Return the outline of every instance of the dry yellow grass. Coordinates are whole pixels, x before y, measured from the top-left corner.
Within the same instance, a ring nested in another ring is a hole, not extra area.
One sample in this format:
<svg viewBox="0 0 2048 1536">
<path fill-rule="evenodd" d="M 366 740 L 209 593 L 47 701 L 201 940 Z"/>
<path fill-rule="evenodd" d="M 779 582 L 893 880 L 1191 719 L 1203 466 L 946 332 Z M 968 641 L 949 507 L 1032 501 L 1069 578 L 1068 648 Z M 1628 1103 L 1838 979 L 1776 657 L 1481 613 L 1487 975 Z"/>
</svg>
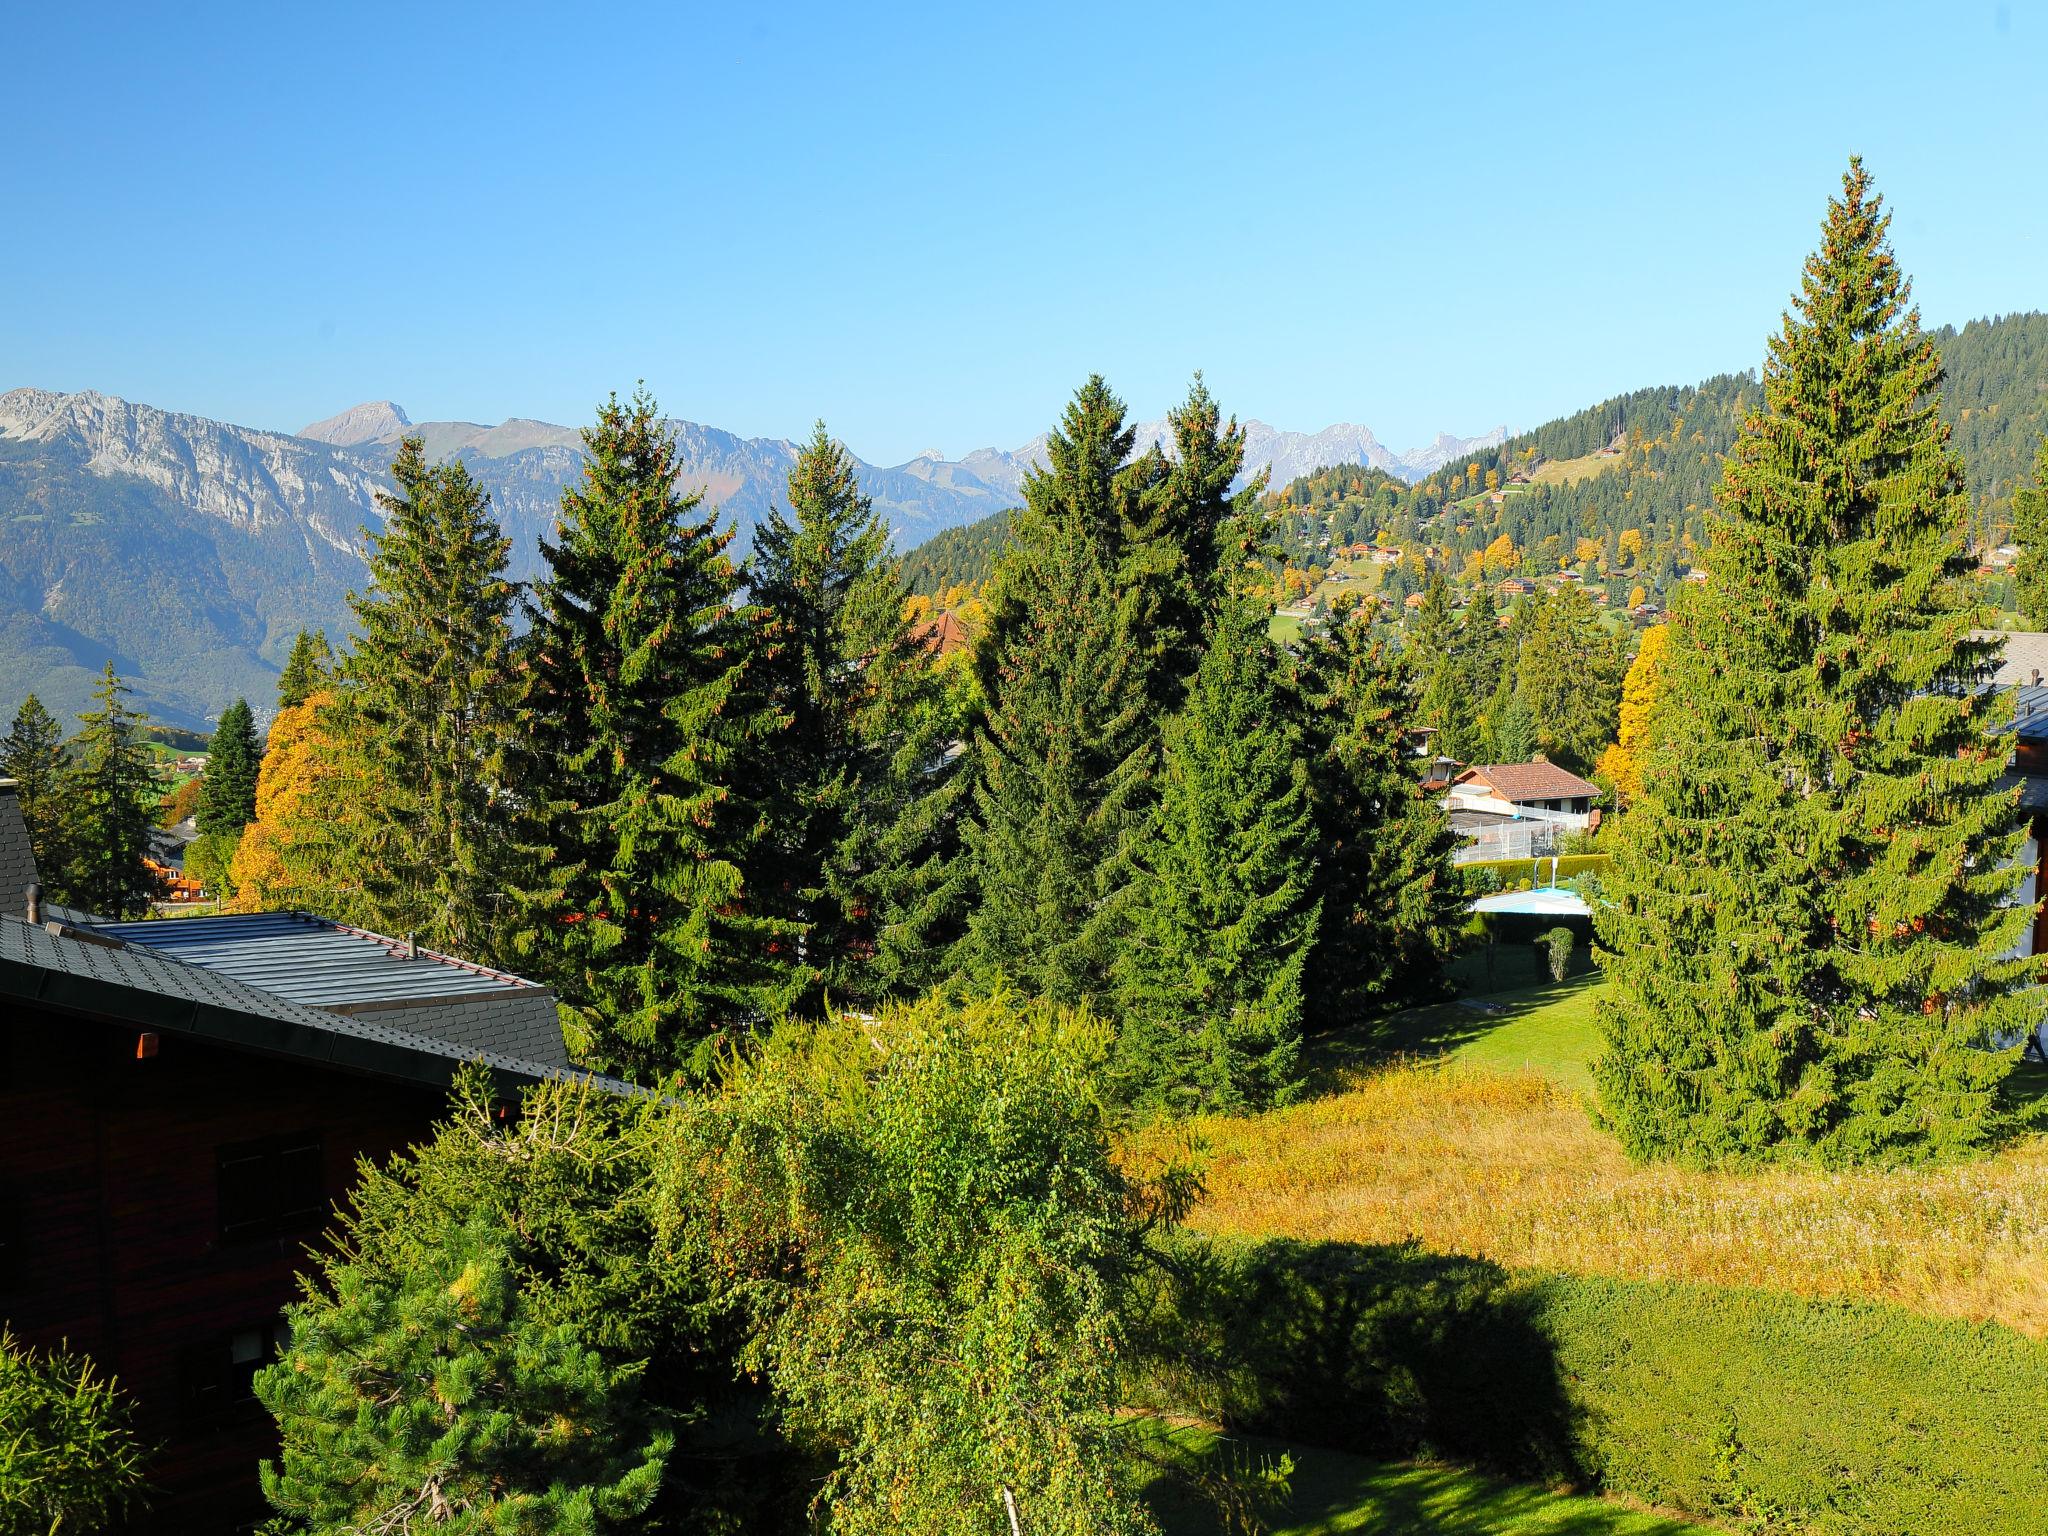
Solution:
<svg viewBox="0 0 2048 1536">
<path fill-rule="evenodd" d="M 1486 1257 L 1505 1265 L 1881 1299 L 1934 1315 L 2004 1323 L 2037 1337 L 2048 1335 L 2048 1142 L 2035 1141 L 1982 1161 L 1930 1171 L 1707 1173 L 1633 1164 L 1590 1122 L 1581 1099 L 1538 1074 L 1406 1063 L 1358 1077 L 1347 1091 L 1253 1119 L 1207 1119 L 1194 1128 L 1211 1149 L 1207 1195 L 1191 1222 L 1217 1234 L 1376 1242 L 1415 1238 L 1434 1251 Z"/>
<path fill-rule="evenodd" d="M 1547 460 L 1538 466 L 1531 477 L 1534 484 L 1573 484 L 1619 466 L 1624 461 L 1618 456 L 1611 457 L 1598 452 L 1573 459 L 1557 461 Z"/>
</svg>

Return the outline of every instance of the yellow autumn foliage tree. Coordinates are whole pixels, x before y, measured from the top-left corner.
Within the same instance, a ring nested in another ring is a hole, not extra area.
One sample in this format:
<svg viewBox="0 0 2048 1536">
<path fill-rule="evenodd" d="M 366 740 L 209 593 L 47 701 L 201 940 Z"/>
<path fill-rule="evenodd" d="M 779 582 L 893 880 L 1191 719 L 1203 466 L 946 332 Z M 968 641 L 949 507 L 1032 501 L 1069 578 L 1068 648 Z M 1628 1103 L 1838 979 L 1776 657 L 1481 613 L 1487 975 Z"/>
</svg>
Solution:
<svg viewBox="0 0 2048 1536">
<path fill-rule="evenodd" d="M 1634 800 L 1642 793 L 1642 765 L 1651 730 L 1654 711 L 1663 691 L 1665 659 L 1669 648 L 1669 626 L 1660 625 L 1644 630 L 1639 648 L 1625 675 L 1619 711 L 1618 740 L 1604 751 L 1595 771 L 1613 785 L 1624 804 Z"/>
<path fill-rule="evenodd" d="M 321 712 L 334 702 L 331 690 L 312 692 L 303 703 L 281 709 L 273 721 L 258 776 L 255 820 L 244 830 L 229 873 L 234 894 L 224 909 L 236 912 L 266 911 L 300 903 L 304 882 L 302 861 L 294 857 L 311 801 L 324 775 L 332 770 L 332 743 L 321 724 Z"/>
</svg>

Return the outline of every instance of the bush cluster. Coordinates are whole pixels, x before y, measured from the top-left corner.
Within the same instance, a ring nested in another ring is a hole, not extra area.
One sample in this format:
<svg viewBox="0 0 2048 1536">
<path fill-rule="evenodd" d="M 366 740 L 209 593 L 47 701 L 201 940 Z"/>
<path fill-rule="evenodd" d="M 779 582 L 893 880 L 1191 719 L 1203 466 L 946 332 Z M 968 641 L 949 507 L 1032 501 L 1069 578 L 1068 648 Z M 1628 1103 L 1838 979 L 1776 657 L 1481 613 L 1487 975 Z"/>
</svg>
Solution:
<svg viewBox="0 0 2048 1536">
<path fill-rule="evenodd" d="M 2013 1536 L 2040 1531 L 2040 1489 L 2048 1464 L 2039 1429 L 2048 1418 L 2048 1346 L 2001 1327 L 1927 1318 L 1891 1307 L 1686 1284 L 1514 1273 L 1482 1260 L 1428 1254 L 1414 1245 L 1190 1244 L 1181 1257 L 1169 1360 L 1150 1385 L 1157 1404 L 1203 1412 L 1239 1431 L 1291 1438 L 1374 1456 L 1441 1456 L 1528 1480 L 1577 1482 L 1758 1532 L 1823 1532 L 1833 1536 L 1911 1536 L 1938 1531 Z"/>
</svg>

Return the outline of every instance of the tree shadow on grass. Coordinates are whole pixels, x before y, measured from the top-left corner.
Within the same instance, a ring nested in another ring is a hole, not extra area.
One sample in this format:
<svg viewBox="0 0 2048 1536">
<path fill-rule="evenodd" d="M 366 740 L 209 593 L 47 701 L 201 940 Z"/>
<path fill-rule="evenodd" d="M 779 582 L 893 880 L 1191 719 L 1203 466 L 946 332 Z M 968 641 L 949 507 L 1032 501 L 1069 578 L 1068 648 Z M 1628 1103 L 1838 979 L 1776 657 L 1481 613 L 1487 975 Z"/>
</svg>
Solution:
<svg viewBox="0 0 2048 1536">
<path fill-rule="evenodd" d="M 1536 1011 L 1569 1001 L 1600 981 L 1596 973 L 1520 990 L 1460 999 L 1408 1009 L 1306 1039 L 1303 1062 L 1307 1070 L 1306 1096 L 1315 1097 L 1347 1089 L 1359 1075 L 1403 1057 L 1434 1058 L 1444 1056 Z"/>
<path fill-rule="evenodd" d="M 1265 1514 L 1268 1527 L 1402 1532 L 1558 1532 L 1568 1536 L 1663 1536 L 1686 1528 L 1614 1506 L 1557 1500 L 1540 1489 L 1585 1483 L 1577 1418 L 1531 1293 L 1489 1261 L 1428 1253 L 1416 1245 L 1274 1242 L 1188 1245 L 1170 1256 L 1171 1293 L 1147 1352 L 1161 1365 L 1146 1398 L 1149 1406 L 1219 1426 L 1238 1441 L 1229 1452 L 1266 1460 L 1285 1447 L 1299 1453 L 1290 1491 Z M 1195 1501 L 1176 1499 L 1170 1531 L 1198 1536 L 1207 1531 Z M 1418 1460 L 1450 1465 L 1390 1465 Z"/>
</svg>

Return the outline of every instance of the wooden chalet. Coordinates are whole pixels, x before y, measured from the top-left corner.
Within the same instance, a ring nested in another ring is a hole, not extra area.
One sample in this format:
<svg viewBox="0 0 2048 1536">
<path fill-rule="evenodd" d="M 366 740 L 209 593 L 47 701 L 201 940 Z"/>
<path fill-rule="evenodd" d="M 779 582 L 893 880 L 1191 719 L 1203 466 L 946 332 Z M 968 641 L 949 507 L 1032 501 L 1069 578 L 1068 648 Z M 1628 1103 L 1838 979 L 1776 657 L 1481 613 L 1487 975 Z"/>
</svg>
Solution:
<svg viewBox="0 0 2048 1536">
<path fill-rule="evenodd" d="M 154 1447 L 151 1505 L 138 1530 L 229 1532 L 263 1516 L 256 1464 L 276 1451 L 273 1425 L 250 1391 L 254 1372 L 275 1355 L 297 1276 L 363 1157 L 380 1159 L 427 1136 L 462 1065 L 481 1062 L 508 1098 L 542 1078 L 571 1076 L 551 994 L 522 979 L 298 913 L 118 923 L 34 902 L 35 867 L 12 792 L 0 789 L 0 1317 L 26 1344 L 82 1350 L 134 1397 L 143 1440 Z"/>
</svg>

